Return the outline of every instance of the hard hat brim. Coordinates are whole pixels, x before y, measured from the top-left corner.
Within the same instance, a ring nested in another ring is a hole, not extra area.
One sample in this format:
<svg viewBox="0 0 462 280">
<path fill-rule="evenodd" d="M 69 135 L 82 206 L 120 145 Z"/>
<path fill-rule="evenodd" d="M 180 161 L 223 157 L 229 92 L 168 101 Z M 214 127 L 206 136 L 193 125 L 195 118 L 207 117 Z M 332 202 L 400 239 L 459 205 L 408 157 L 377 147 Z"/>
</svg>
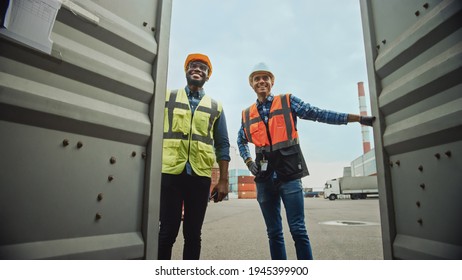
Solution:
<svg viewBox="0 0 462 280">
<path fill-rule="evenodd" d="M 259 70 L 257 71 L 252 72 L 249 76 L 249 82 L 251 86 L 252 84 L 252 77 L 257 74 L 266 74 L 270 76 L 272 83 L 273 85 L 274 83 L 275 78 L 273 74 L 269 71 L 263 70 Z"/>
</svg>

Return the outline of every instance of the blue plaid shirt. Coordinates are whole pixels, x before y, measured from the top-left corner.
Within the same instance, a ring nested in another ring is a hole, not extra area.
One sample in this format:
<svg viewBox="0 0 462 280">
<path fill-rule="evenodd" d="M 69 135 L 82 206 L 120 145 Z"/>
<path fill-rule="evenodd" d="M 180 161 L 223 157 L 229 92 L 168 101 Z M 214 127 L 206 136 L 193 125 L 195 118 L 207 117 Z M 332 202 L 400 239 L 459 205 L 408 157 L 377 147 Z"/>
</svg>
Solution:
<svg viewBox="0 0 462 280">
<path fill-rule="evenodd" d="M 230 147 L 225 116 L 224 112 L 223 110 L 220 116 L 214 124 L 213 137 L 216 156 L 217 161 L 223 160 L 230 161 L 229 148 Z M 195 110 L 202 98 L 205 94 L 204 90 L 202 89 L 197 92 L 192 92 L 187 85 L 185 88 L 191 108 L 192 114 L 194 114 Z M 193 174 L 191 166 L 188 160 L 186 164 L 186 168 L 187 174 L 191 175 Z"/>
<path fill-rule="evenodd" d="M 303 119 L 321 122 L 329 124 L 347 124 L 348 114 L 344 113 L 340 113 L 322 109 L 312 106 L 308 103 L 303 102 L 302 100 L 293 95 L 290 95 L 290 100 L 291 112 L 292 112 L 295 125 L 297 120 L 297 116 L 301 119 Z M 250 151 L 248 145 L 248 140 L 245 135 L 242 124 L 238 134 L 237 142 L 240 155 L 244 160 L 251 157 Z M 267 124 L 270 110 L 274 97 L 272 94 L 267 97 L 265 101 L 261 102 L 257 99 L 256 103 L 258 111 L 263 121 Z"/>
</svg>

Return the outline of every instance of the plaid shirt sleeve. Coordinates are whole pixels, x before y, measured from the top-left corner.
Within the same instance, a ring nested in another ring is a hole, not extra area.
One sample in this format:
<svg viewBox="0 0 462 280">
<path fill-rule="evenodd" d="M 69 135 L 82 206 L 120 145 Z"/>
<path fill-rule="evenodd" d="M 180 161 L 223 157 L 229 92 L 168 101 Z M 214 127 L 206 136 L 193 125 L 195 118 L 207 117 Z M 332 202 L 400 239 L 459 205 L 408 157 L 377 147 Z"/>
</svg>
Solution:
<svg viewBox="0 0 462 280">
<path fill-rule="evenodd" d="M 310 120 L 330 124 L 335 124 L 339 125 L 343 124 L 347 124 L 348 114 L 346 113 L 340 113 L 332 111 L 322 109 L 312 106 L 308 103 L 303 102 L 302 100 L 293 95 L 290 96 L 291 104 L 291 109 L 295 114 L 297 116 L 302 119 Z"/>
<path fill-rule="evenodd" d="M 251 156 L 250 150 L 248 145 L 248 141 L 245 135 L 243 127 L 242 128 L 242 124 L 238 132 L 237 143 L 240 155 L 243 159 L 244 161 Z"/>
</svg>

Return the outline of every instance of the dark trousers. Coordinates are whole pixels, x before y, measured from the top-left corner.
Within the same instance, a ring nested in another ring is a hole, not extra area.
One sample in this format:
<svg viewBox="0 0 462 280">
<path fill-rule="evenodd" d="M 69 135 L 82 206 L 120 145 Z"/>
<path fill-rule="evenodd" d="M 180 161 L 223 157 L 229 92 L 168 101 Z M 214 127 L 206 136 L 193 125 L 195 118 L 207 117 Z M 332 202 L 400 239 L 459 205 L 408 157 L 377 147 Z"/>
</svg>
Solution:
<svg viewBox="0 0 462 280">
<path fill-rule="evenodd" d="M 184 204 L 183 234 L 184 238 L 183 259 L 188 260 L 197 260 L 200 258 L 201 244 L 201 231 L 209 199 L 211 181 L 210 177 L 190 176 L 184 172 L 180 175 L 162 174 L 161 191 L 160 214 L 159 248 L 158 255 L 158 260 L 171 260 L 172 248 L 178 234 L 181 222 L 182 210 L 182 204 Z"/>
</svg>

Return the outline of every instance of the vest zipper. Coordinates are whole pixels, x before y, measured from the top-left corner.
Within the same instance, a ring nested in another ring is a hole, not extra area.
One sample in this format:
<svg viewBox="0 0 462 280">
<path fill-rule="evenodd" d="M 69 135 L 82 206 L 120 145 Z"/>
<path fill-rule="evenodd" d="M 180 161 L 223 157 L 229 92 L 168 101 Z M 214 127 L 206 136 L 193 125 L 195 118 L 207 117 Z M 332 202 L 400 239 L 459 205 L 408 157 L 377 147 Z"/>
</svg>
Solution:
<svg viewBox="0 0 462 280">
<path fill-rule="evenodd" d="M 263 121 L 263 122 L 265 125 L 266 131 L 270 146 L 270 152 L 272 152 L 273 151 L 272 142 L 271 136 L 269 131 L 269 127 L 268 124 Z M 269 119 L 268 120 L 269 122 Z"/>
</svg>

